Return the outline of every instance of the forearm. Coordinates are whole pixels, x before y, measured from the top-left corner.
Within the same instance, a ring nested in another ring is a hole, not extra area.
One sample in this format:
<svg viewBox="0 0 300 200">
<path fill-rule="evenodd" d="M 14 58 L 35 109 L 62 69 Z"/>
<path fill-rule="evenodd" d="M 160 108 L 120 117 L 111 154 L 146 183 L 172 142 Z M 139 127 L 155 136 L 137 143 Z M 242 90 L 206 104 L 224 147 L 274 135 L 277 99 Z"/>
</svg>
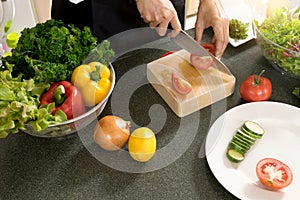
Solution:
<svg viewBox="0 0 300 200">
<path fill-rule="evenodd" d="M 218 16 L 222 18 L 227 18 L 227 13 L 226 13 L 224 8 L 223 5 L 222 0 L 199 0 L 199 10 L 202 11 L 203 11 L 203 9 L 211 11 L 214 10 L 215 12 L 211 13 Z"/>
</svg>

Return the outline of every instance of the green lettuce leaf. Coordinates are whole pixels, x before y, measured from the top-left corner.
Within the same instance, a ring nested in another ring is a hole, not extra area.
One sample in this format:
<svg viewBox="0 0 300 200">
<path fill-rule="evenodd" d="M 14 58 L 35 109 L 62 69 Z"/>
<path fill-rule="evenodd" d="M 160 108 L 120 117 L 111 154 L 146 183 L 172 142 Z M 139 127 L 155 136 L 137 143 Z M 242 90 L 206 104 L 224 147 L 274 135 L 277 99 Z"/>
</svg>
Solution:
<svg viewBox="0 0 300 200">
<path fill-rule="evenodd" d="M 49 86 L 49 84 L 39 84 L 35 85 L 33 79 L 25 80 L 22 79 L 22 76 L 12 78 L 10 71 L 6 70 L 4 71 L 0 71 L 0 134 L 0 138 L 5 138 L 11 133 L 17 133 L 21 129 L 25 129 L 25 124 L 28 123 L 32 124 L 34 129 L 38 131 L 42 130 L 46 128 L 51 124 L 55 124 L 67 120 L 66 114 L 62 112 L 56 112 L 55 116 L 52 116 L 51 112 L 55 106 L 54 103 L 41 107 L 39 107 L 39 99 L 42 94 Z"/>
</svg>

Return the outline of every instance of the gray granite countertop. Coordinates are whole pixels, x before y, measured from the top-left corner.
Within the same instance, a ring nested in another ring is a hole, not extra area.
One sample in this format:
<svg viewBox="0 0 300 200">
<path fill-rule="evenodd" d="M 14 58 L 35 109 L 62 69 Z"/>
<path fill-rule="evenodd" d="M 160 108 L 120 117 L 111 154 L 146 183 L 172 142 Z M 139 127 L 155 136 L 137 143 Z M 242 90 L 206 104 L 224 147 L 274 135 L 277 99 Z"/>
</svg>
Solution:
<svg viewBox="0 0 300 200">
<path fill-rule="evenodd" d="M 237 199 L 220 184 L 211 171 L 205 157 L 198 156 L 210 126 L 224 110 L 217 110 L 212 116 L 212 106 L 209 106 L 191 115 L 200 115 L 201 119 L 197 125 L 197 133 L 188 148 L 173 162 L 163 168 L 145 173 L 132 173 L 114 169 L 99 161 L 86 146 L 82 138 L 92 133 L 95 122 L 93 122 L 78 134 L 74 134 L 65 138 L 49 139 L 34 137 L 21 132 L 9 135 L 6 139 L 0 139 L 0 200 L 61 199 L 61 200 L 74 199 L 193 199 Z M 259 47 L 253 40 L 236 48 L 228 45 L 222 60 L 236 78 L 235 92 L 227 98 L 217 103 L 226 104 L 226 110 L 245 103 L 240 97 L 238 90 L 241 82 L 247 76 L 265 69 L 264 76 L 269 77 L 273 84 L 273 93 L 270 100 L 287 103 L 299 107 L 300 100 L 291 94 L 293 88 L 300 85 L 300 81 L 281 75 L 278 71 L 274 70 L 262 55 Z M 136 89 L 130 98 L 129 109 L 132 119 L 138 126 L 146 126 L 149 122 L 148 110 L 152 104 L 160 104 L 165 110 L 166 121 L 161 131 L 157 136 L 157 147 L 161 148 L 170 143 L 175 136 L 180 120 L 169 108 L 156 92 L 148 83 Z M 122 56 L 113 63 L 117 76 L 117 82 L 121 79 L 125 73 L 137 66 L 145 64 L 159 57 L 164 51 L 146 47 L 142 49 L 132 51 Z M 107 105 L 100 117 L 112 113 L 111 101 L 108 101 Z M 203 40 L 209 42 L 210 30 L 206 30 Z M 144 70 L 139 76 L 145 76 Z M 193 29 L 188 32 L 193 35 Z M 168 47 L 171 51 L 172 46 Z"/>
</svg>

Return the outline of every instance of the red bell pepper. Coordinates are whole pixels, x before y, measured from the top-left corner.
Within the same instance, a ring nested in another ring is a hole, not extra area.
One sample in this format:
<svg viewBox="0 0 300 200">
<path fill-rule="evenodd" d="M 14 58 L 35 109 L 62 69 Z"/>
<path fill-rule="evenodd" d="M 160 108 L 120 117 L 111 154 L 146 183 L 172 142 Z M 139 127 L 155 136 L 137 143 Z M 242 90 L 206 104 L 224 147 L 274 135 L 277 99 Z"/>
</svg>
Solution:
<svg viewBox="0 0 300 200">
<path fill-rule="evenodd" d="M 67 81 L 58 81 L 60 82 L 53 83 L 47 91 L 43 93 L 40 99 L 40 105 L 48 104 L 54 102 L 55 102 L 55 107 L 52 112 L 52 115 L 54 115 L 56 111 L 60 109 L 62 111 L 67 115 L 67 119 L 69 120 L 78 116 L 84 113 L 85 113 L 85 105 L 83 99 L 78 89 L 72 85 L 73 84 Z"/>
</svg>

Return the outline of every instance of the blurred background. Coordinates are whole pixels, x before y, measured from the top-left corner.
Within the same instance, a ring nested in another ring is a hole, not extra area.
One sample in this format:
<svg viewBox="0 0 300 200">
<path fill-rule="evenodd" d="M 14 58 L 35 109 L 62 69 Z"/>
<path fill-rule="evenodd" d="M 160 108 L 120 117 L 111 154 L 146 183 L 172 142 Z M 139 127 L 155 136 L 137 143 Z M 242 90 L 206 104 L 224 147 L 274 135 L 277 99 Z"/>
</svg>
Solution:
<svg viewBox="0 0 300 200">
<path fill-rule="evenodd" d="M 12 22 L 11 31 L 15 31 L 20 32 L 23 28 L 27 27 L 31 27 L 35 25 L 37 23 L 46 21 L 46 20 L 51 18 L 50 12 L 51 8 L 51 0 L 12 0 L 14 1 L 15 9 L 15 14 L 14 18 Z"/>
</svg>

